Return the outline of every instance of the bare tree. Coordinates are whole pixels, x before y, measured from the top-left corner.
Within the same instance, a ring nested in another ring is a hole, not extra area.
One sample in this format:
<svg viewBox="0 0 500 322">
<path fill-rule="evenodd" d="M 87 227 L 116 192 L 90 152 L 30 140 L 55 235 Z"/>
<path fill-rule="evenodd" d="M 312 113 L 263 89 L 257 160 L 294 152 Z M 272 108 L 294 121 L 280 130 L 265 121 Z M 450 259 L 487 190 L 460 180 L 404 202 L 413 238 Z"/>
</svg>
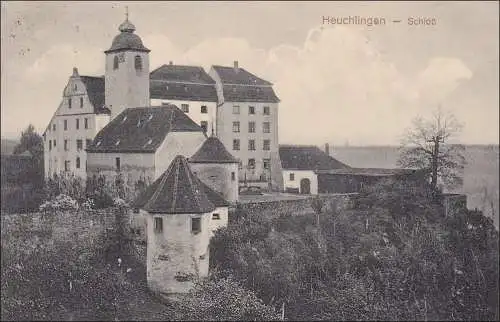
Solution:
<svg viewBox="0 0 500 322">
<path fill-rule="evenodd" d="M 400 167 L 415 168 L 425 170 L 430 180 L 431 189 L 435 192 L 438 187 L 438 178 L 447 188 L 454 188 L 463 184 L 463 171 L 465 163 L 464 153 L 465 147 L 459 144 L 451 144 L 448 142 L 462 130 L 462 125 L 452 114 L 446 113 L 445 114 L 440 107 L 433 114 L 432 118 L 426 120 L 420 117 L 414 118 L 411 129 L 408 129 L 401 143 L 402 145 L 398 164 Z"/>
</svg>

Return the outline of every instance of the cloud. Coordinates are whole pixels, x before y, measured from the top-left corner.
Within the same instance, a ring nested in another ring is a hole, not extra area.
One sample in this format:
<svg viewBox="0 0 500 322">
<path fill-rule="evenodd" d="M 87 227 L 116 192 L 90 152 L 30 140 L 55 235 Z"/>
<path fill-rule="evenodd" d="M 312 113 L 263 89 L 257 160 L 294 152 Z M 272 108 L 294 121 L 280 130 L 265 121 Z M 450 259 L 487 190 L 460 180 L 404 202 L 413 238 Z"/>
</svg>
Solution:
<svg viewBox="0 0 500 322">
<path fill-rule="evenodd" d="M 352 144 L 397 143 L 397 138 L 415 115 L 428 103 L 444 100 L 455 90 L 460 82 L 471 77 L 472 73 L 462 61 L 453 57 L 437 57 L 429 61 L 428 66 L 417 74 L 409 75 L 403 73 L 382 53 L 377 44 L 358 29 L 340 26 L 329 28 L 312 28 L 301 46 L 294 46 L 284 43 L 266 50 L 252 46 L 247 40 L 239 38 L 209 38 L 190 48 L 180 48 L 164 35 L 152 34 L 143 36 L 143 43 L 151 49 L 150 64 L 151 70 L 170 61 L 179 64 L 200 65 L 207 69 L 213 64 L 230 65 L 237 59 L 242 67 L 257 75 L 273 82 L 275 90 L 281 99 L 279 124 L 281 142 L 309 144 L 320 144 L 327 141 L 336 144 L 341 144 L 347 140 Z M 61 44 L 53 46 L 26 68 L 23 73 L 25 82 L 32 85 L 29 99 L 18 100 L 23 105 L 34 99 L 42 104 L 44 116 L 38 119 L 42 123 L 49 119 L 61 99 L 61 93 L 73 66 L 78 66 L 81 74 L 99 75 L 104 73 L 104 58 L 103 49 L 90 46 L 75 47 L 69 44 Z M 38 128 L 43 128 L 46 124 L 38 124 Z"/>
</svg>

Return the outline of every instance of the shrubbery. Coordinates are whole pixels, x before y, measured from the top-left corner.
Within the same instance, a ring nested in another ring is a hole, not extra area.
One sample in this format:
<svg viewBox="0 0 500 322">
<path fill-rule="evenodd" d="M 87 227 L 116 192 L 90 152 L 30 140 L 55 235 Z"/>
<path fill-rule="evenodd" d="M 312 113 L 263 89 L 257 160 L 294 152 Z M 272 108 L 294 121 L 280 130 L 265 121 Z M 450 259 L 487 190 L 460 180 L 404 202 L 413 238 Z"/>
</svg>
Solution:
<svg viewBox="0 0 500 322">
<path fill-rule="evenodd" d="M 227 228 L 217 231 L 211 242 L 210 267 L 221 272 L 221 279 L 231 275 L 245 288 L 254 292 L 267 305 L 275 306 L 278 310 L 284 304 L 286 318 L 296 320 L 498 320 L 498 233 L 490 220 L 480 214 L 465 211 L 454 218 L 444 218 L 440 207 L 426 191 L 402 182 L 382 183 L 369 191 L 357 201 L 358 210 L 323 211 L 318 226 L 314 217 L 294 216 L 271 219 L 260 216 L 236 215 Z"/>
</svg>

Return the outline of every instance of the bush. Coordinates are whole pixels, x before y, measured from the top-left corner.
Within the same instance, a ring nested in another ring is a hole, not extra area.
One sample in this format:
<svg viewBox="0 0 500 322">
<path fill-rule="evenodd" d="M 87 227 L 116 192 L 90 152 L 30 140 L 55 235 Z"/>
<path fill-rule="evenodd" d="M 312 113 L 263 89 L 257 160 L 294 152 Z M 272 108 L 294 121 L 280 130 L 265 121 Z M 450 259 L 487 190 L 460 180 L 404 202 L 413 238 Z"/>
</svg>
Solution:
<svg viewBox="0 0 500 322">
<path fill-rule="evenodd" d="M 63 211 L 74 210 L 78 210 L 79 206 L 76 200 L 75 200 L 69 196 L 62 194 L 61 194 L 50 200 L 46 201 L 41 205 L 40 204 L 39 210 L 43 212 Z"/>
</svg>

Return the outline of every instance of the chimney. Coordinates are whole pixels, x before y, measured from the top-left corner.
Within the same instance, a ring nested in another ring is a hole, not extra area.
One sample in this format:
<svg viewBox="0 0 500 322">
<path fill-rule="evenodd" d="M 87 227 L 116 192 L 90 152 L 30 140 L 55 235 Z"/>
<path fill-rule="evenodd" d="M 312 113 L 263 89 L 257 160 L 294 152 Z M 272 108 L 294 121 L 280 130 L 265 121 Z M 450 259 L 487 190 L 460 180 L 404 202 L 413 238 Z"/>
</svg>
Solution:
<svg viewBox="0 0 500 322">
<path fill-rule="evenodd" d="M 239 70 L 238 61 L 234 61 L 234 70 L 237 74 Z"/>
<path fill-rule="evenodd" d="M 173 62 L 171 61 L 169 61 L 169 65 L 173 65 Z"/>
<path fill-rule="evenodd" d="M 75 67 L 73 67 L 73 72 L 72 76 L 74 77 L 78 77 L 79 76 L 78 71 L 79 70 Z"/>
<path fill-rule="evenodd" d="M 325 153 L 328 155 L 330 155 L 329 146 L 329 144 L 327 143 L 325 143 Z"/>
</svg>

